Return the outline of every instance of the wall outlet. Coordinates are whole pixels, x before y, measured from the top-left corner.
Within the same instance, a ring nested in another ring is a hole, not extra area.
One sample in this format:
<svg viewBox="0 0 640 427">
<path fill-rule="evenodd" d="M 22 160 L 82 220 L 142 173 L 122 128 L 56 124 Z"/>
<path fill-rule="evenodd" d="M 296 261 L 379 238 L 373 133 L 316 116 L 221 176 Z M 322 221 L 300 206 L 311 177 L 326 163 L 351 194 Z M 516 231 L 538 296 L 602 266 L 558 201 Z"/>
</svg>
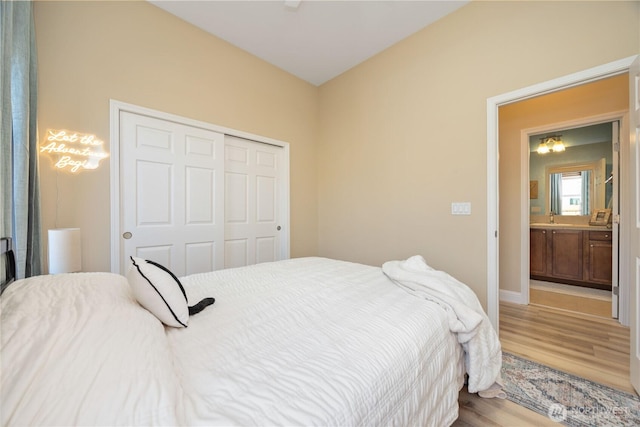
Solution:
<svg viewBox="0 0 640 427">
<path fill-rule="evenodd" d="M 454 215 L 471 215 L 471 203 L 469 202 L 453 202 L 451 205 L 451 214 Z"/>
</svg>

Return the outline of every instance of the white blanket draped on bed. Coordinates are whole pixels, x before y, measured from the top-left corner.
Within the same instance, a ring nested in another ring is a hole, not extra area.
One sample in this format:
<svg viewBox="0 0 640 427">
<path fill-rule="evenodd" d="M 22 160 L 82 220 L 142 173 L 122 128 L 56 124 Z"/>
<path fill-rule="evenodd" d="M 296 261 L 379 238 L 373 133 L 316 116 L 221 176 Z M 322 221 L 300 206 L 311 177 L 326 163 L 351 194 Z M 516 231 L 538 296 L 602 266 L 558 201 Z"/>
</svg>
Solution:
<svg viewBox="0 0 640 427">
<path fill-rule="evenodd" d="M 472 394 L 477 392 L 484 397 L 506 397 L 501 388 L 500 370 L 502 364 L 500 343 L 496 334 L 474 292 L 467 286 L 445 272 L 435 270 L 429 266 L 421 256 L 414 256 L 404 261 L 388 261 L 383 266 L 383 271 L 393 282 L 413 295 L 438 303 L 447 313 L 450 330 L 455 333 L 465 352 L 465 365 L 469 377 L 468 389 Z"/>
</svg>

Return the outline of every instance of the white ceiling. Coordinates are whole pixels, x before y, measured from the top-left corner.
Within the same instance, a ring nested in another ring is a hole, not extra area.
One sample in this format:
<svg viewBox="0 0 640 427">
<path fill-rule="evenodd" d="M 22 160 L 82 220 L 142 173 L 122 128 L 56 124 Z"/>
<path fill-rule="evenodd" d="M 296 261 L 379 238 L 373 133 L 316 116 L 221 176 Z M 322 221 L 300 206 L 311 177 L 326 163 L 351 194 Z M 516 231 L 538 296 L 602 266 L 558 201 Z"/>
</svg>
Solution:
<svg viewBox="0 0 640 427">
<path fill-rule="evenodd" d="M 148 0 L 153 4 L 214 35 L 314 85 L 319 85 L 333 78 L 468 3 L 469 1 L 448 0 L 444 1 L 426 0 L 401 1 L 397 0 L 379 0 L 375 1 L 359 0 L 302 0 L 297 8 L 287 7 L 285 0 L 241 0 L 231 1 L 209 0 L 182 0 L 178 1 Z"/>
</svg>

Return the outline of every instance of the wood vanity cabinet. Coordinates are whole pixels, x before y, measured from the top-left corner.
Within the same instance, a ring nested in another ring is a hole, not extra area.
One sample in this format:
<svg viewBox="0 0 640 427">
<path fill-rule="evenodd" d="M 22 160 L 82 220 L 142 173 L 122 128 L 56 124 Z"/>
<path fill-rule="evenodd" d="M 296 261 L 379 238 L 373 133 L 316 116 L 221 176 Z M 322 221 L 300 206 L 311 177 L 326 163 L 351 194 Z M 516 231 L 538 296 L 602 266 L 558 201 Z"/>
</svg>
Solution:
<svg viewBox="0 0 640 427">
<path fill-rule="evenodd" d="M 550 235 L 550 253 L 551 259 L 550 270 L 551 276 L 559 279 L 578 280 L 583 280 L 583 230 L 559 229 L 552 229 Z"/>
<path fill-rule="evenodd" d="M 611 286 L 612 280 L 612 245 L 611 232 L 607 231 L 588 231 L 589 239 L 588 243 L 589 247 L 588 249 L 589 261 L 588 276 L 587 281 L 597 283 Z"/>
<path fill-rule="evenodd" d="M 530 231 L 530 275 L 547 276 L 547 229 L 532 229 Z"/>
<path fill-rule="evenodd" d="M 571 284 L 602 289 L 611 289 L 612 277 L 612 248 L 611 231 L 593 231 L 558 228 L 530 228 L 530 275 L 531 279 Z"/>
</svg>

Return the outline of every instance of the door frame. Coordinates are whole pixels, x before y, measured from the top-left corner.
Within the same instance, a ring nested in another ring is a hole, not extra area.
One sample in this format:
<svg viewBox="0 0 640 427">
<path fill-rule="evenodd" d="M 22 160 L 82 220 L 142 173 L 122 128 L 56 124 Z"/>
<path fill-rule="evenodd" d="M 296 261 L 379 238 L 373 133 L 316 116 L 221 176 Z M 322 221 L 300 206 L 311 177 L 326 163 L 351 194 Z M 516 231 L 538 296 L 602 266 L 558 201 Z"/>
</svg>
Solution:
<svg viewBox="0 0 640 427">
<path fill-rule="evenodd" d="M 280 223 L 282 224 L 280 258 L 285 259 L 290 258 L 290 154 L 289 143 L 270 138 L 197 120 L 116 100 L 110 98 L 110 175 L 111 229 L 110 233 L 111 255 L 111 272 L 119 274 L 123 272 L 120 264 L 121 246 L 120 236 L 122 219 L 120 205 L 121 197 L 120 190 L 121 186 L 120 177 L 120 112 L 126 112 L 148 116 L 208 130 L 257 142 L 283 148 L 282 180 L 279 189 L 283 196 L 278 207 L 281 214 Z"/>
<path fill-rule="evenodd" d="M 487 314 L 495 330 L 499 332 L 499 248 L 498 244 L 499 220 L 499 198 L 498 149 L 498 107 L 542 95 L 628 72 L 637 54 L 629 57 L 575 73 L 505 93 L 487 99 Z M 620 269 L 625 268 L 627 261 L 621 259 Z M 629 253 L 630 248 L 626 247 L 623 252 Z"/>
<path fill-rule="evenodd" d="M 522 129 L 520 133 L 521 155 L 520 180 L 521 184 L 520 205 L 521 216 L 520 220 L 521 264 L 520 293 L 518 301 L 513 301 L 522 304 L 529 304 L 530 246 L 529 224 L 530 220 L 528 187 L 529 179 L 530 154 L 529 145 L 530 136 L 545 133 L 557 132 L 563 130 L 605 123 L 620 122 L 620 128 L 618 134 L 618 141 L 620 141 L 623 127 L 628 121 L 628 110 L 614 111 L 567 121 L 550 123 L 530 128 Z M 618 298 L 612 298 L 612 315 L 615 314 L 615 318 L 620 319 L 622 313 L 628 316 L 629 293 L 628 280 L 621 281 L 618 272 L 614 269 L 612 281 L 618 288 Z M 613 222 L 613 257 L 617 262 L 616 267 L 621 265 L 621 257 L 618 248 L 626 244 L 619 239 L 628 228 L 629 224 L 624 225 L 621 229 L 620 224 Z M 629 176 L 625 166 L 620 174 L 614 167 L 614 180 L 619 189 L 623 181 L 620 176 Z M 620 144 L 620 155 L 625 154 L 624 158 L 629 159 L 628 145 Z M 617 214 L 619 215 L 624 205 L 617 204 Z M 616 190 L 613 195 L 614 199 L 619 194 Z M 620 309 L 613 312 L 614 305 Z M 612 151 L 616 142 L 612 140 Z M 625 153 L 621 153 L 624 146 Z M 619 266 L 618 271 L 623 271 Z"/>
</svg>

